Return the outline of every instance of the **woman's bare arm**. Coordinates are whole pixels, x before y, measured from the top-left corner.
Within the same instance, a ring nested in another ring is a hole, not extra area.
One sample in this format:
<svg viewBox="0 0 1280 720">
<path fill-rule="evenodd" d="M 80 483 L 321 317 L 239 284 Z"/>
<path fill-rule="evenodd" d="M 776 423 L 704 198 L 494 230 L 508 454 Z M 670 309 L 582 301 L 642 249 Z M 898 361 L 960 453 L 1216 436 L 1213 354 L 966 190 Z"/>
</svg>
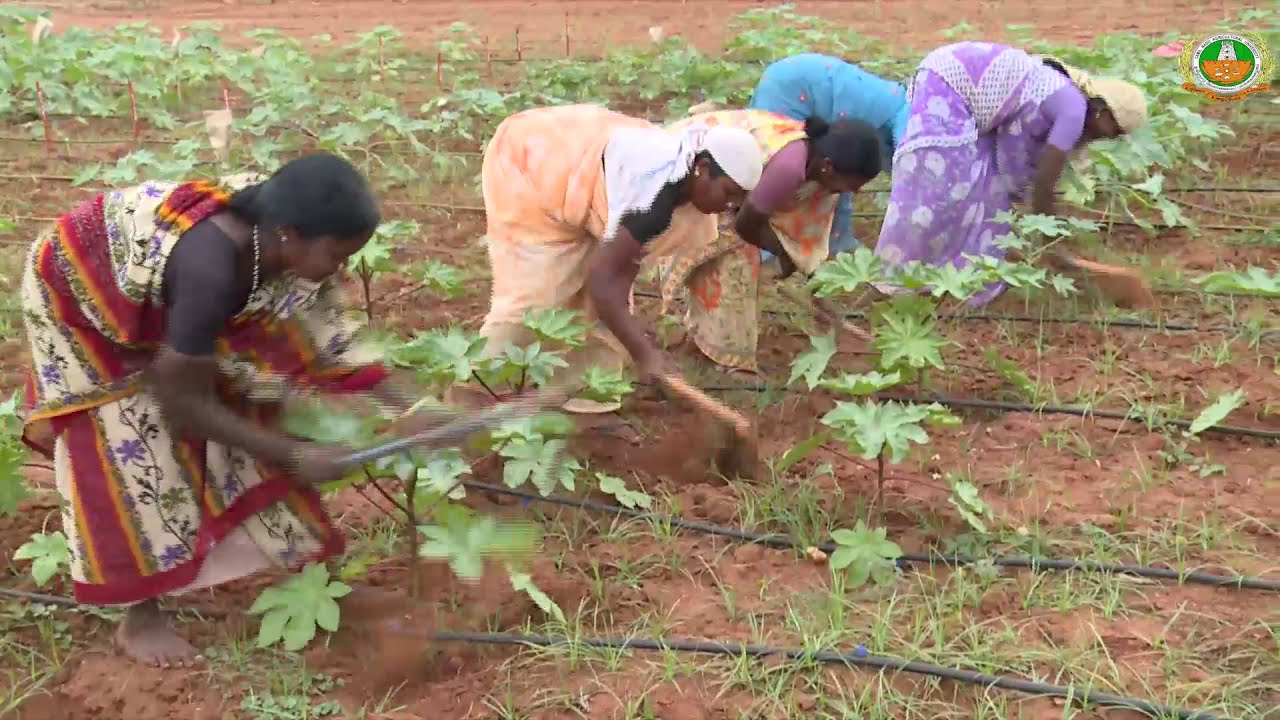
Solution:
<svg viewBox="0 0 1280 720">
<path fill-rule="evenodd" d="M 736 216 L 734 226 L 736 232 L 742 240 L 779 258 L 782 268 L 782 277 L 788 277 L 794 272 L 795 266 L 770 223 L 769 215 L 759 210 L 748 200 Z"/>
<path fill-rule="evenodd" d="M 1066 166 L 1068 153 L 1052 145 L 1047 145 L 1040 156 L 1034 177 L 1031 198 L 1031 208 L 1033 213 L 1047 215 L 1054 215 L 1054 195 L 1057 184 Z"/>
<path fill-rule="evenodd" d="M 165 344 L 146 372 L 146 379 L 159 401 L 166 419 L 186 433 L 245 450 L 254 456 L 270 462 L 286 462 L 296 442 L 236 414 L 219 399 L 216 390 L 219 371 L 216 358 L 216 340 L 228 322 L 244 304 L 251 288 L 234 242 L 222 225 L 210 219 L 196 225 L 181 237 L 173 249 L 164 269 L 162 292 L 166 313 Z"/>
<path fill-rule="evenodd" d="M 218 369 L 214 356 L 188 356 L 166 347 L 162 349 L 147 373 L 149 384 L 160 403 L 166 419 L 181 431 L 218 443 L 243 449 L 256 458 L 276 464 L 287 463 L 298 444 L 296 440 L 251 421 L 234 412 L 218 398 L 215 391 Z"/>
<path fill-rule="evenodd" d="M 645 253 L 643 245 L 635 239 L 627 228 L 621 227 L 613 241 L 605 243 L 594 253 L 590 263 L 587 288 L 601 322 L 613 333 L 641 367 L 648 367 L 655 363 L 658 352 L 647 336 L 640 323 L 631 312 L 629 305 L 630 292 L 637 276 Z"/>
</svg>

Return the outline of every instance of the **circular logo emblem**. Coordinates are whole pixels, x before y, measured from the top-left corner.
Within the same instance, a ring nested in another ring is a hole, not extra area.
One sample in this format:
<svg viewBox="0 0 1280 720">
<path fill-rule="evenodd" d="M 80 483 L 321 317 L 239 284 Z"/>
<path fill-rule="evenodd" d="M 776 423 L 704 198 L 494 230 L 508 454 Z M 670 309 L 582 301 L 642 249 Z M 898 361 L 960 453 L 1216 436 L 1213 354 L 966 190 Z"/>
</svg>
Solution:
<svg viewBox="0 0 1280 720">
<path fill-rule="evenodd" d="M 1250 34 L 1222 33 L 1203 37 L 1185 45 L 1180 62 L 1182 73 L 1187 82 L 1184 87 L 1221 101 L 1236 100 L 1254 92 L 1267 89 L 1274 64 L 1268 49 L 1260 37 Z"/>
</svg>

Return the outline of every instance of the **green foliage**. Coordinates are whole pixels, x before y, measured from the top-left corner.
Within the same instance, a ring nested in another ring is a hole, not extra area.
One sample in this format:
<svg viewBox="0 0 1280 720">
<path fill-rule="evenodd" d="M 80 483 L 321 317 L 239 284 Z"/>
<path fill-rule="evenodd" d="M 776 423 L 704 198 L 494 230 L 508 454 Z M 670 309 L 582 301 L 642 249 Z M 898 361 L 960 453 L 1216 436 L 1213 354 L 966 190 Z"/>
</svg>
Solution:
<svg viewBox="0 0 1280 720">
<path fill-rule="evenodd" d="M 465 283 L 468 278 L 468 274 L 453 266 L 434 259 L 429 259 L 412 268 L 410 274 L 426 286 L 445 298 L 452 299 L 461 295 L 465 289 Z"/>
<path fill-rule="evenodd" d="M 595 475 L 600 491 L 610 495 L 622 506 L 631 509 L 642 508 L 648 510 L 652 504 L 652 497 L 643 492 L 630 490 L 622 479 L 605 473 L 597 472 Z"/>
<path fill-rule="evenodd" d="M 924 422 L 932 426 L 942 428 L 953 428 L 962 425 L 962 419 L 946 407 L 938 403 L 932 403 L 923 407 L 924 415 Z"/>
<path fill-rule="evenodd" d="M 878 304 L 872 312 L 871 323 L 874 335 L 874 345 L 881 353 L 879 364 L 881 369 L 919 371 L 929 366 L 939 369 L 944 367 L 941 355 L 942 349 L 949 344 L 937 331 L 933 305 L 925 296 L 903 295 L 884 303 Z"/>
<path fill-rule="evenodd" d="M 985 534 L 987 530 L 987 524 L 992 518 L 992 512 L 990 508 L 981 497 L 980 492 L 976 486 L 969 482 L 955 477 L 949 477 L 951 492 L 948 502 L 956 509 L 973 530 Z"/>
<path fill-rule="evenodd" d="M 996 372 L 1007 382 L 1018 390 L 1023 399 L 1034 402 L 1039 399 L 1039 389 L 1026 373 L 1015 363 L 1000 356 L 994 348 L 983 348 L 983 356 Z"/>
<path fill-rule="evenodd" d="M 490 379 L 511 384 L 519 391 L 524 389 L 526 382 L 531 382 L 538 386 L 548 385 L 557 369 L 568 367 L 568 363 L 556 352 L 542 349 L 541 342 L 536 341 L 525 348 L 508 345 L 495 370 L 491 372 Z"/>
<path fill-rule="evenodd" d="M 32 14 L 6 5 L 0 53 L 0 113 L 35 116 L 35 83 L 40 82 L 49 112 L 91 117 L 128 116 L 130 106 L 125 84 L 132 80 L 140 113 L 149 126 L 177 133 L 182 141 L 168 149 L 140 148 L 112 163 L 91 164 L 76 180 L 84 184 L 133 182 L 144 169 L 150 177 L 206 177 L 217 172 L 208 162 L 203 124 L 184 120 L 196 98 L 216 97 L 222 80 L 247 99 L 248 112 L 235 118 L 236 142 L 231 143 L 231 168 L 267 171 L 310 146 L 346 154 L 385 184 L 402 188 L 420 183 L 424 166 L 435 180 L 451 181 L 474 173 L 474 161 L 435 148 L 434 137 L 451 136 L 480 144 L 502 118 L 528 107 L 621 99 L 610 88 L 621 88 L 628 100 L 668 104 L 669 116 L 681 115 L 693 101 L 708 100 L 732 106 L 744 106 L 763 65 L 796 52 L 824 52 L 857 59 L 864 68 L 888 78 L 910 78 L 920 54 L 903 55 L 896 46 L 786 6 L 752 9 L 730 21 L 735 33 L 722 53 L 706 55 L 681 38 L 667 38 L 644 47 L 613 49 L 603 61 L 570 59 L 524 65 L 522 77 L 501 87 L 486 86 L 484 37 L 466 23 L 453 23 L 437 43 L 444 83 L 438 96 L 406 106 L 401 98 L 405 86 L 434 84 L 434 69 L 412 61 L 400 31 L 380 25 L 343 45 L 324 35 L 304 43 L 276 31 L 256 30 L 245 34 L 251 42 L 222 42 L 216 25 L 198 24 L 184 28 L 185 36 L 173 47 L 159 28 L 136 22 L 97 32 L 69 27 L 34 44 L 28 32 Z M 1091 202 L 1104 192 L 1117 199 L 1122 212 L 1155 208 L 1167 220 L 1178 212 L 1151 178 L 1180 162 L 1203 163 L 1201 149 L 1230 137 L 1231 129 L 1196 112 L 1203 101 L 1182 90 L 1176 64 L 1151 56 L 1149 39 L 1133 34 L 1101 35 L 1090 48 L 1061 47 L 1026 37 L 1028 49 L 1052 53 L 1100 74 L 1113 74 L 1137 82 L 1151 102 L 1149 125 L 1122 143 L 1097 143 L 1087 148 L 1088 168 L 1077 170 L 1070 202 Z M 330 78 L 358 83 L 355 95 L 335 95 Z M 963 23 L 943 36 L 965 36 Z M 374 154 L 394 142 L 404 150 Z"/>
<path fill-rule="evenodd" d="M 580 320 L 580 315 L 577 311 L 555 308 L 527 312 L 523 322 L 524 326 L 535 333 L 543 341 L 575 348 L 583 345 L 590 327 Z"/>
<path fill-rule="evenodd" d="M 136 23 L 97 33 L 73 27 L 33 44 L 27 26 L 31 10 L 0 6 L 0 113 L 25 124 L 25 132 L 39 138 L 34 84 L 40 82 L 48 111 L 86 117 L 128 116 L 130 100 L 123 86 L 133 81 L 140 113 L 150 127 L 179 137 L 168 147 L 148 145 L 114 161 L 90 164 L 74 175 L 74 184 L 99 187 L 150 178 L 192 179 L 239 171 L 267 172 L 312 146 L 344 155 L 364 169 L 381 189 L 475 182 L 476 158 L 437 147 L 437 137 L 466 143 L 473 154 L 492 133 L 501 118 L 530 107 L 620 98 L 610 88 L 625 88 L 626 99 L 662 105 L 670 116 L 683 113 L 693 101 L 743 106 L 764 63 L 796 52 L 820 51 L 859 59 L 860 65 L 889 78 L 910 78 L 919 56 L 894 57 L 893 47 L 785 6 L 753 9 L 734 20 L 737 33 L 722 52 L 708 57 L 681 38 L 669 38 L 640 49 L 616 49 L 604 61 L 572 60 L 525 64 L 523 77 L 489 88 L 483 69 L 483 38 L 472 27 L 456 22 L 436 44 L 446 76 L 440 95 L 408 108 L 400 98 L 406 85 L 422 86 L 427 72 L 410 60 L 401 32 L 387 25 L 361 34 L 339 47 L 330 37 L 317 38 L 313 47 L 274 31 L 247 32 L 249 44 L 218 39 L 218 27 L 197 24 L 174 47 L 157 29 Z M 996 280 L 1031 291 L 1049 288 L 1063 296 L 1076 291 L 1070 279 L 1021 263 L 973 257 L 967 266 L 928 268 L 916 263 L 891 270 L 866 247 L 822 265 L 809 283 L 818 296 L 860 295 L 874 282 L 924 291 L 920 297 L 895 297 L 875 304 L 870 314 L 878 354 L 876 369 L 862 374 L 823 378 L 835 353 L 834 335 L 812 338 L 809 350 L 797 357 L 789 380 L 861 399 L 943 368 L 946 342 L 938 332 L 939 306 L 958 303 Z M 1059 47 L 1027 38 L 1023 45 L 1139 84 L 1152 102 L 1149 126 L 1122 143 L 1095 143 L 1086 150 L 1088 164 L 1075 166 L 1064 189 L 1071 205 L 1103 202 L 1110 209 L 1154 231 L 1153 215 L 1165 224 L 1189 224 L 1166 195 L 1166 169 L 1179 163 L 1203 164 L 1203 151 L 1232 135 L 1224 124 L 1201 116 L 1199 99 L 1182 91 L 1174 64 L 1151 57 L 1149 39 L 1128 33 L 1096 38 L 1093 48 Z M 394 366 L 409 369 L 436 394 L 480 376 L 521 388 L 554 383 L 567 353 L 585 342 L 588 327 L 572 311 L 542 310 L 523 319 L 537 340 L 522 347 L 489 348 L 475 333 L 452 326 L 393 341 L 387 356 Z M 419 509 L 430 507 L 430 517 L 407 519 L 415 531 L 421 526 L 423 556 L 447 559 L 455 572 L 476 576 L 486 554 L 521 555 L 537 536 L 449 503 L 463 494 L 458 483 L 471 469 L 461 448 L 412 452 L 370 468 L 412 486 Z M 928 442 L 923 426 L 951 427 L 960 419 L 940 406 L 840 402 L 822 421 L 830 429 L 801 441 L 775 467 L 785 470 L 809 455 L 832 434 L 853 448 L 861 457 L 901 461 L 911 444 Z M 573 486 L 585 467 L 571 457 L 555 463 L 570 427 L 563 414 L 516 421 L 485 436 L 485 448 L 504 457 L 504 481 L 511 486 L 534 485 L 543 494 Z M 412 268 L 400 268 L 397 251 L 408 243 L 427 242 L 413 221 L 389 220 L 348 265 L 362 280 L 378 274 L 401 274 L 446 298 L 463 292 L 469 275 L 436 260 Z M 225 167 L 212 164 L 201 122 L 186 119 L 205 99 L 219 97 L 224 79 L 249 110 L 236 116 L 231 154 Z M 1068 237 L 1096 241 L 1096 223 L 1035 215 L 1009 214 L 1010 236 L 999 241 L 1033 259 L 1040 246 Z M 18 441 L 16 396 L 0 406 L 0 514 L 13 513 L 26 492 L 20 470 L 27 451 Z M 322 441 L 364 445 L 376 439 L 377 423 L 314 407 L 290 416 L 290 430 Z M 1206 289 L 1276 297 L 1276 275 L 1251 267 L 1246 273 L 1211 273 L 1198 281 Z M 617 402 L 632 390 L 622 373 L 589 368 L 579 395 L 599 402 Z M 316 609 L 307 622 L 263 611 L 270 640 L 302 645 L 323 625 Z M 599 488 L 627 507 L 649 507 L 649 495 L 628 490 L 621 479 L 597 472 Z M 1197 418 L 1192 434 L 1202 432 L 1244 401 L 1219 398 Z M 563 614 L 547 608 L 527 575 L 513 574 L 512 584 L 558 620 Z M 1021 392 L 1030 394 L 1030 381 L 1011 363 L 996 369 Z M 336 94 L 324 79 L 345 78 L 360 83 L 355 96 Z M 842 549 L 867 544 L 857 534 L 883 531 L 843 531 Z M 885 565 L 849 570 L 857 586 Z M 333 591 L 317 575 L 305 591 L 313 596 Z M 862 568 L 861 556 L 836 553 L 843 568 Z M 952 488 L 957 501 L 980 518 L 965 490 Z M 867 556 L 884 560 L 893 553 L 884 546 Z M 971 30 L 962 24 L 946 32 L 954 38 Z"/>
<path fill-rule="evenodd" d="M 461 450 L 457 448 L 445 448 L 427 453 L 424 459 L 419 460 L 413 454 L 408 457 L 408 464 L 416 479 L 415 492 L 438 496 L 442 495 L 455 500 L 459 500 L 465 497 L 465 488 L 460 485 L 465 476 L 471 474 L 471 466 L 463 457 Z"/>
<path fill-rule="evenodd" d="M 834 333 L 820 336 L 814 336 L 810 338 L 811 348 L 798 356 L 793 362 L 791 375 L 787 385 L 794 384 L 796 380 L 803 378 L 810 389 L 815 389 L 819 384 L 819 379 L 826 369 L 831 359 L 836 354 L 836 342 Z"/>
<path fill-rule="evenodd" d="M 284 430 L 291 434 L 322 443 L 336 443 L 358 446 L 368 444 L 375 440 L 377 427 L 382 423 L 375 418 L 364 418 L 351 413 L 338 411 L 328 404 L 319 400 L 313 400 L 306 402 L 293 404 L 284 418 Z"/>
<path fill-rule="evenodd" d="M 544 497 L 561 488 L 571 491 L 575 490 L 575 477 L 581 466 L 576 460 L 564 457 L 565 441 L 560 439 L 547 440 L 540 438 L 533 440 L 516 439 L 504 444 L 499 453 L 505 460 L 503 467 L 503 481 L 510 488 L 518 488 L 527 482 L 533 484 Z"/>
<path fill-rule="evenodd" d="M 1216 271 L 1195 279 L 1194 282 L 1210 292 L 1244 294 L 1270 298 L 1280 298 L 1280 272 L 1269 273 L 1261 267 L 1251 266 L 1244 271 Z"/>
<path fill-rule="evenodd" d="M 897 573 L 895 560 L 902 555 L 901 547 L 888 539 L 885 528 L 869 528 L 860 519 L 853 529 L 840 529 L 833 532 L 832 537 L 837 546 L 830 558 L 830 566 L 833 572 L 844 572 L 846 587 L 853 589 L 861 587 L 873 579 L 877 585 L 889 585 L 896 579 Z"/>
<path fill-rule="evenodd" d="M 22 395 L 18 392 L 14 392 L 7 401 L 0 402 L 0 516 L 12 515 L 18 512 L 19 504 L 30 495 L 21 469 L 28 456 L 27 447 L 21 442 L 22 423 L 19 411 Z"/>
<path fill-rule="evenodd" d="M 533 416 L 508 420 L 490 432 L 490 447 L 499 448 L 507 443 L 520 441 L 529 442 L 540 441 L 551 437 L 567 435 L 574 430 L 573 422 L 565 413 L 553 412 L 544 412 Z"/>
<path fill-rule="evenodd" d="M 857 397 L 875 394 L 893 387 L 901 383 L 903 379 L 899 372 L 882 373 L 878 371 L 871 371 L 866 373 L 856 374 L 847 373 L 835 378 L 822 381 L 821 387 L 843 394 Z"/>
<path fill-rule="evenodd" d="M 1199 435 L 1209 428 L 1219 424 L 1233 411 L 1244 404 L 1245 394 L 1241 388 L 1219 397 L 1199 414 L 1191 423 L 1188 432 L 1192 435 Z"/>
<path fill-rule="evenodd" d="M 451 384 L 469 382 L 476 371 L 487 367 L 489 363 L 483 358 L 487 339 L 457 326 L 451 326 L 444 330 L 433 330 L 417 334 L 413 339 L 388 349 L 387 361 L 395 366 L 416 369 L 418 378 L 436 387 L 445 387 Z"/>
<path fill-rule="evenodd" d="M 395 220 L 381 223 L 374 234 L 364 246 L 349 258 L 348 266 L 359 275 L 369 275 L 386 272 L 396 268 L 393 252 L 399 239 L 415 234 L 420 230 L 416 221 Z"/>
<path fill-rule="evenodd" d="M 813 274 L 809 282 L 809 286 L 817 296 L 822 297 L 853 293 L 866 285 L 884 280 L 888 277 L 885 263 L 871 250 L 863 246 L 857 246 L 852 253 L 841 253 L 821 264 Z"/>
<path fill-rule="evenodd" d="M 582 385 L 576 396 L 599 403 L 619 403 L 635 389 L 632 382 L 622 369 L 608 369 L 597 366 L 591 366 L 584 371 L 581 380 Z"/>
<path fill-rule="evenodd" d="M 483 576 L 485 558 L 491 558 L 503 561 L 522 558 L 534 549 L 540 538 L 538 526 L 532 523 L 515 521 L 500 521 L 493 517 L 477 514 L 464 506 L 446 505 L 436 511 L 433 524 L 422 525 L 418 528 L 425 540 L 418 549 L 421 557 L 447 560 L 452 571 L 461 578 L 475 580 Z"/>
<path fill-rule="evenodd" d="M 567 622 L 562 609 L 547 595 L 533 583 L 531 575 L 516 570 L 508 565 L 508 575 L 513 589 L 517 592 L 523 592 L 548 616 L 563 624 Z"/>
<path fill-rule="evenodd" d="M 328 569 L 324 565 L 313 563 L 276 586 L 265 589 L 250 608 L 249 613 L 262 616 L 257 642 L 258 647 L 267 647 L 281 641 L 285 650 L 298 651 L 305 647 L 315 636 L 317 628 L 334 633 L 340 625 L 340 610 L 337 600 L 351 593 L 351 588 L 343 583 L 331 579 Z"/>
<path fill-rule="evenodd" d="M 64 568 L 70 568 L 71 554 L 67 538 L 61 531 L 48 534 L 39 533 L 34 535 L 25 543 L 17 549 L 13 556 L 14 560 L 28 560 L 32 562 L 31 575 L 38 587 L 44 587 L 52 577 Z"/>
<path fill-rule="evenodd" d="M 780 475 L 796 464 L 803 460 L 829 439 L 830 432 L 824 431 L 819 431 L 792 446 L 773 466 L 774 472 Z"/>
<path fill-rule="evenodd" d="M 928 436 L 920 424 L 930 418 L 930 410 L 924 406 L 910 404 L 906 405 L 893 401 L 882 404 L 867 400 L 860 405 L 850 402 L 842 401 L 837 403 L 835 408 L 822 417 L 821 422 L 836 431 L 837 436 L 855 453 L 868 460 L 876 459 L 885 455 L 890 462 L 897 463 L 905 459 L 910 443 L 923 444 L 928 443 Z"/>
</svg>

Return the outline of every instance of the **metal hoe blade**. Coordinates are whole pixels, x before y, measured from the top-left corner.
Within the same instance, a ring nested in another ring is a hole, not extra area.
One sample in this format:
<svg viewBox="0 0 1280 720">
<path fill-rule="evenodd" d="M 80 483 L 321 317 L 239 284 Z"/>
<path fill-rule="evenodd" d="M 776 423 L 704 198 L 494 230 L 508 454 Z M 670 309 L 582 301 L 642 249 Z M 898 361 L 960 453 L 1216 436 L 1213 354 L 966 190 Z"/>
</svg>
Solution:
<svg viewBox="0 0 1280 720">
<path fill-rule="evenodd" d="M 460 418 L 441 426 L 412 436 L 354 452 L 343 459 L 343 463 L 352 468 L 412 449 L 421 447 L 436 448 L 460 444 L 476 432 L 513 420 L 531 416 L 543 410 L 540 404 L 513 402 L 479 411 L 467 413 Z"/>
</svg>

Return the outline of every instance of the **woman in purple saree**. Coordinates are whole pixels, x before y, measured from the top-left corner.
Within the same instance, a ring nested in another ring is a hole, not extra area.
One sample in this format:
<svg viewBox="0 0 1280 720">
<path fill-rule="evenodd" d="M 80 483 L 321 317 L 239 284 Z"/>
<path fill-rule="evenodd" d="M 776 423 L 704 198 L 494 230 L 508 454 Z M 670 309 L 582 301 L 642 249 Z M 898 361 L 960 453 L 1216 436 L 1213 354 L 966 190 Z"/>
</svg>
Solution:
<svg viewBox="0 0 1280 720">
<path fill-rule="evenodd" d="M 1035 57 L 1019 49 L 994 43 L 964 42 L 937 48 L 923 59 L 909 91 L 910 111 L 905 133 L 895 154 L 891 195 L 875 253 L 895 267 L 916 260 L 933 266 L 950 263 L 959 268 L 969 264 L 964 255 L 1004 257 L 995 240 L 1009 233 L 1009 225 L 995 221 L 998 212 L 1009 211 L 1030 185 L 1032 213 L 1053 214 L 1055 186 L 1073 149 L 1094 140 L 1118 138 L 1144 125 L 1147 115 L 1146 101 L 1137 87 L 1120 79 L 1098 78 L 1050 58 Z M 986 304 L 1003 290 L 1003 283 L 989 286 L 969 301 L 975 306 Z"/>
</svg>

